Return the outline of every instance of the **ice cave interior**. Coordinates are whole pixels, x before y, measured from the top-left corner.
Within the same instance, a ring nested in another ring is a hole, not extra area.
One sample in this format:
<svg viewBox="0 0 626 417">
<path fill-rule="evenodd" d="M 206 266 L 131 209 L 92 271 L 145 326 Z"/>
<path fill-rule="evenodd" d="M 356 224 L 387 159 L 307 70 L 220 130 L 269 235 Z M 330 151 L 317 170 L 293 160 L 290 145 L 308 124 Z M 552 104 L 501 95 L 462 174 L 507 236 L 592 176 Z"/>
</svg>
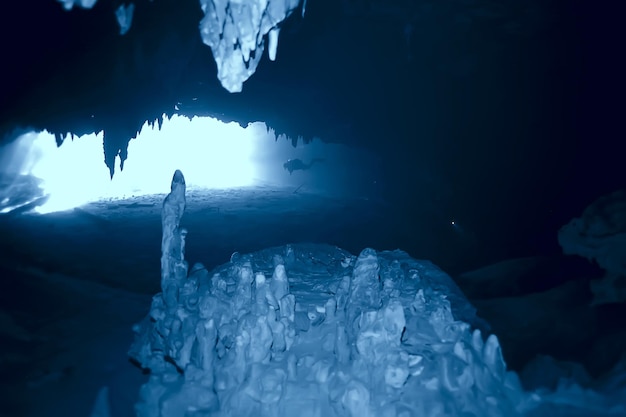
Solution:
<svg viewBox="0 0 626 417">
<path fill-rule="evenodd" d="M 623 49 L 625 4 L 584 0 L 33 0 L 10 3 L 0 15 L 3 66 L 0 94 L 0 417 L 292 417 L 626 416 L 626 198 Z"/>
</svg>

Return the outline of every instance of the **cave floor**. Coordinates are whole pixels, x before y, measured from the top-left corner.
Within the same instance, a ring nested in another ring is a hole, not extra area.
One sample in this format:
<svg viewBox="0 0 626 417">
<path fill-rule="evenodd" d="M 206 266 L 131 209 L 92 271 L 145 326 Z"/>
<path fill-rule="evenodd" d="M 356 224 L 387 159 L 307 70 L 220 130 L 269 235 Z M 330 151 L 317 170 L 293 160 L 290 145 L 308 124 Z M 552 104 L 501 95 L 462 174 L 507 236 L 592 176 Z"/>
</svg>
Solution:
<svg viewBox="0 0 626 417">
<path fill-rule="evenodd" d="M 383 204 L 362 199 L 343 199 L 297 190 L 266 187 L 218 190 L 188 189 L 187 194 L 187 207 L 181 223 L 187 230 L 186 258 L 191 265 L 199 261 L 209 269 L 228 261 L 235 251 L 244 253 L 292 242 L 329 243 L 357 253 L 368 245 L 380 250 L 398 248 L 391 245 L 399 236 L 393 230 L 406 234 L 385 210 Z M 2 257 L 27 265 L 75 277 L 82 277 L 120 289 L 149 294 L 159 292 L 161 228 L 161 207 L 165 194 L 95 202 L 69 211 L 43 215 L 29 214 L 0 216 L 1 248 Z"/>
<path fill-rule="evenodd" d="M 41 416 L 65 415 L 69 417 L 89 415 L 99 389 L 105 384 L 112 387 L 110 395 L 116 398 L 114 416 L 130 416 L 137 391 L 145 376 L 127 360 L 126 352 L 132 341 L 132 325 L 142 319 L 148 311 L 152 295 L 159 291 L 161 226 L 160 212 L 164 194 L 93 203 L 70 211 L 44 215 L 17 213 L 0 215 L 0 271 L 4 288 L 0 293 L 0 384 L 9 388 L 0 390 L 0 417 L 12 415 Z M 438 241 L 427 219 L 416 223 L 419 213 L 396 213 L 381 201 L 321 195 L 298 189 L 260 187 L 212 191 L 189 188 L 182 226 L 188 229 L 186 255 L 190 266 L 199 261 L 209 269 L 227 262 L 235 251 L 245 253 L 290 243 L 328 243 L 357 254 L 366 246 L 381 250 L 404 248 L 412 242 L 414 250 L 408 253 L 415 258 L 436 260 L 442 248 L 427 243 Z M 545 342 L 542 335 L 553 333 L 564 345 L 573 341 L 585 347 L 594 334 L 580 329 L 594 325 L 595 316 L 586 306 L 577 304 L 582 296 L 578 288 L 568 283 L 564 293 L 557 289 L 550 293 L 520 297 L 514 302 L 509 298 L 475 301 L 479 311 L 500 319 L 493 330 L 508 331 L 514 343 L 526 346 Z M 526 309 L 535 311 L 532 321 L 542 323 L 560 321 L 559 333 L 553 328 L 529 329 Z M 543 317 L 538 311 L 545 302 L 552 306 Z M 416 240 L 423 243 L 423 256 L 416 254 Z M 507 334 L 501 334 L 506 358 Z M 507 305 L 508 321 L 500 314 Z"/>
</svg>

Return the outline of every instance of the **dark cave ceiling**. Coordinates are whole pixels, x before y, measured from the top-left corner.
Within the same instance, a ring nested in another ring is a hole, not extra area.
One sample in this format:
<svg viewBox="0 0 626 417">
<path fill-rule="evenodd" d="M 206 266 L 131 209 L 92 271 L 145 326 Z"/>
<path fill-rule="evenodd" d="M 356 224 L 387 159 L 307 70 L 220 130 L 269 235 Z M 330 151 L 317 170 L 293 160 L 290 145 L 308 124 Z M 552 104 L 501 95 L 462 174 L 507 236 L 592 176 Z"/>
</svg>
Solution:
<svg viewBox="0 0 626 417">
<path fill-rule="evenodd" d="M 117 153 L 125 160 L 128 142 L 147 121 L 158 121 L 163 114 L 204 115 L 241 124 L 262 120 L 278 134 L 362 146 L 377 152 L 388 162 L 386 175 L 394 181 L 392 193 L 406 203 L 406 194 L 433 169 L 456 199 L 482 213 L 485 201 L 501 196 L 491 209 L 497 212 L 505 200 L 527 218 L 531 198 L 539 211 L 564 203 L 566 193 L 579 199 L 570 211 L 625 183 L 615 137 L 624 136 L 623 109 L 625 65 L 619 54 L 623 32 L 621 2 L 596 3 L 582 0 L 308 0 L 304 19 L 298 9 L 282 24 L 276 62 L 264 57 L 240 93 L 229 93 L 220 85 L 210 48 L 202 43 L 198 26 L 203 14 L 198 0 L 136 0 L 132 28 L 122 37 L 113 12 L 121 0 L 99 0 L 93 9 L 65 11 L 57 0 L 14 1 L 0 17 L 3 45 L 3 75 L 0 80 L 0 138 L 7 142 L 24 129 L 46 130 L 57 135 L 59 143 L 67 135 L 105 131 L 105 161 L 111 168 Z M 422 204 L 416 192 L 413 204 Z"/>
<path fill-rule="evenodd" d="M 428 125 L 434 115 L 454 111 L 455 90 L 462 91 L 470 84 L 481 85 L 518 66 L 535 40 L 544 36 L 555 43 L 554 28 L 559 19 L 554 1 L 509 1 L 453 0 L 447 1 L 309 0 L 304 19 L 297 10 L 283 23 L 276 62 L 263 58 L 256 73 L 244 84 L 243 93 L 229 94 L 219 85 L 210 49 L 201 42 L 197 24 L 203 17 L 198 0 L 137 0 L 132 29 L 121 37 L 113 13 L 121 1 L 100 0 L 93 9 L 64 11 L 61 4 L 52 0 L 11 3 L 12 13 L 3 14 L 3 38 L 11 40 L 4 47 L 5 72 L 2 81 L 0 128 L 5 136 L 17 128 L 46 129 L 61 138 L 68 133 L 79 134 L 104 130 L 108 163 L 119 152 L 124 156 L 127 143 L 146 121 L 158 120 L 162 114 L 207 115 L 244 124 L 263 120 L 280 134 L 307 139 L 319 137 L 327 141 L 376 145 L 382 137 L 391 142 L 411 131 L 416 124 Z"/>
</svg>

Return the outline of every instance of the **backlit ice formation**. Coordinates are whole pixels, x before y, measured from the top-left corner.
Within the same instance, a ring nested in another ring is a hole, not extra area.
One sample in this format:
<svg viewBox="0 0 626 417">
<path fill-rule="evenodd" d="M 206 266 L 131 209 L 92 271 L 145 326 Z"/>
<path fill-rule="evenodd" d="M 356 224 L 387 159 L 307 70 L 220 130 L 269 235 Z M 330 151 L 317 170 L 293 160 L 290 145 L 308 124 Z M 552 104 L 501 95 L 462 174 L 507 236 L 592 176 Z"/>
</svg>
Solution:
<svg viewBox="0 0 626 417">
<path fill-rule="evenodd" d="M 594 295 L 594 304 L 602 304 L 626 301 L 626 191 L 622 190 L 601 197 L 586 208 L 580 217 L 573 219 L 559 230 L 558 240 L 565 254 L 575 254 L 596 262 L 606 273 L 603 279 L 591 281 L 591 289 Z"/>
<path fill-rule="evenodd" d="M 378 252 L 367 248 L 357 257 L 336 247 L 308 244 L 288 245 L 246 255 L 234 254 L 229 262 L 210 272 L 197 263 L 186 278 L 187 265 L 184 259 L 184 229 L 179 228 L 184 206 L 184 178 L 178 170 L 172 182 L 172 190 L 163 205 L 163 292 L 154 296 L 149 316 L 135 327 L 136 339 L 129 353 L 151 376 L 141 390 L 137 410 L 139 417 L 176 416 L 296 416 L 301 417 L 366 416 L 514 416 L 533 406 L 537 398 L 522 391 L 516 373 L 507 372 L 496 336 L 484 340 L 480 331 L 469 328 L 476 314 L 449 277 L 429 262 L 416 261 L 402 251 Z"/>
<path fill-rule="evenodd" d="M 264 50 L 266 34 L 268 38 L 269 59 L 275 60 L 277 51 L 278 38 L 281 22 L 287 18 L 299 4 L 300 0 L 267 0 L 245 1 L 215 0 L 200 0 L 201 6 L 205 15 L 200 24 L 200 30 L 203 42 L 211 48 L 217 67 L 219 80 L 224 88 L 230 92 L 241 92 L 242 84 L 255 72 Z"/>
</svg>

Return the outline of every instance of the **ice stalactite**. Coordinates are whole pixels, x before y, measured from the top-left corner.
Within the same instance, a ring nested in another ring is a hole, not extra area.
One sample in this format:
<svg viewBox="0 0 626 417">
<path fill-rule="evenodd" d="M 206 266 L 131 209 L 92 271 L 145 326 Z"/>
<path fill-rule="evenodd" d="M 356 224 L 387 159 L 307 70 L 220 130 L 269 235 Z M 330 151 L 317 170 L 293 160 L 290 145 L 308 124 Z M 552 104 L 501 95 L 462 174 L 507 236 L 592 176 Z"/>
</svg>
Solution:
<svg viewBox="0 0 626 417">
<path fill-rule="evenodd" d="M 211 48 L 217 67 L 219 80 L 224 88 L 230 92 L 242 92 L 243 83 L 255 72 L 265 49 L 266 35 L 268 42 L 268 53 L 271 60 L 276 59 L 279 32 L 281 23 L 298 7 L 300 0 L 276 0 L 272 1 L 262 0 L 254 2 L 237 2 L 225 0 L 200 0 L 201 7 L 205 15 L 200 24 L 200 30 L 203 42 Z"/>
</svg>

